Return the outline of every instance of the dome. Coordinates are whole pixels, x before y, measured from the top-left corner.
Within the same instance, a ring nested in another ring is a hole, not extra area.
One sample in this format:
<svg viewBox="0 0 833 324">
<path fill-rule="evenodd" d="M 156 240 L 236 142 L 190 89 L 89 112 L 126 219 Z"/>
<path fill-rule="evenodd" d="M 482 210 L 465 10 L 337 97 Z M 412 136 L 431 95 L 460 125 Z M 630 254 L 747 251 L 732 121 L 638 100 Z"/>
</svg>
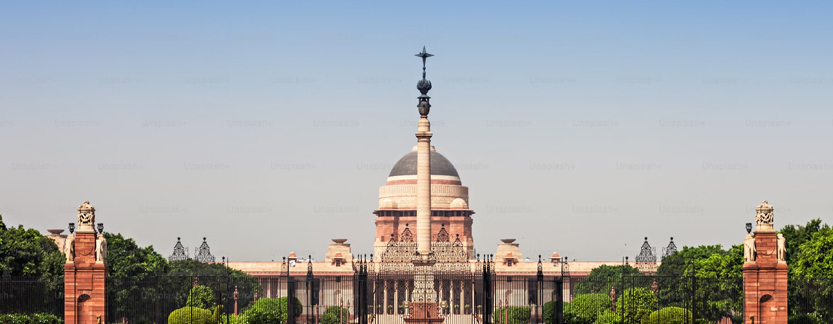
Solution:
<svg viewBox="0 0 833 324">
<path fill-rule="evenodd" d="M 397 206 L 395 202 L 391 199 L 390 198 L 386 198 L 382 200 L 380 204 L 380 209 L 395 209 Z"/>
<path fill-rule="evenodd" d="M 464 199 L 458 198 L 456 198 L 451 202 L 450 207 L 452 209 L 468 209 L 468 206 Z"/>
<path fill-rule="evenodd" d="M 431 175 L 436 175 L 451 176 L 459 178 L 458 172 L 451 162 L 446 157 L 435 151 L 432 146 L 430 153 L 431 165 Z M 417 155 L 416 148 L 401 158 L 394 166 L 388 177 L 401 176 L 417 175 Z"/>
</svg>

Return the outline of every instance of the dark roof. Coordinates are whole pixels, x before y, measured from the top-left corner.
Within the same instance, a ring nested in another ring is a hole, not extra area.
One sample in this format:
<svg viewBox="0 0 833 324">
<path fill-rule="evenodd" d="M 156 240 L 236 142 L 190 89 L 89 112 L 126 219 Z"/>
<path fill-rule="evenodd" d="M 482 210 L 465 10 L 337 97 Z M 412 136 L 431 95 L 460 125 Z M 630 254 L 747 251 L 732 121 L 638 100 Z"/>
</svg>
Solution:
<svg viewBox="0 0 833 324">
<path fill-rule="evenodd" d="M 431 167 L 431 175 L 443 175 L 459 177 L 458 173 L 456 169 L 449 160 L 439 153 L 435 151 L 430 151 Z M 395 164 L 388 176 L 417 175 L 417 151 L 412 151 L 404 156 Z"/>
</svg>

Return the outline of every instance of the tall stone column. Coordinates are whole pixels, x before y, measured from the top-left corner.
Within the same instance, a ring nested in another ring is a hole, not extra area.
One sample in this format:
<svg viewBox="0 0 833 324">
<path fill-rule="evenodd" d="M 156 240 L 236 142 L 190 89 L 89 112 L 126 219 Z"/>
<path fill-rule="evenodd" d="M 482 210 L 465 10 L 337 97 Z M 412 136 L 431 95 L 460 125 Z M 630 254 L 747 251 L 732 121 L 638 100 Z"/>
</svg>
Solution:
<svg viewBox="0 0 833 324">
<path fill-rule="evenodd" d="M 756 228 L 754 234 L 754 238 L 748 235 L 744 242 L 744 254 L 745 262 L 743 266 L 744 290 L 744 323 L 752 324 L 754 315 L 754 323 L 761 324 L 787 324 L 788 316 L 787 264 L 785 260 L 785 239 L 774 230 L 774 208 L 764 200 L 756 209 Z"/>
<path fill-rule="evenodd" d="M 430 129 L 430 123 L 427 117 L 430 111 L 430 98 L 427 94 L 432 87 L 430 81 L 426 79 L 425 64 L 427 58 L 433 55 L 426 52 L 424 47 L 422 52 L 416 55 L 423 59 L 423 78 L 417 83 L 417 88 L 420 92 L 418 107 L 420 118 L 416 135 L 418 141 L 417 154 L 417 252 L 413 259 L 415 271 L 414 284 L 414 290 L 412 294 L 414 311 L 405 321 L 409 324 L 426 324 L 443 322 L 443 319 L 438 316 L 435 297 L 433 270 L 434 260 L 431 254 L 431 235 L 430 231 L 431 213 L 431 183 L 430 140 L 432 136 Z"/>
<path fill-rule="evenodd" d="M 106 256 L 106 241 L 103 236 L 96 233 L 95 228 L 95 208 L 86 201 L 78 209 L 78 229 L 66 246 L 65 254 L 67 258 L 64 268 L 65 274 L 65 313 L 64 318 L 66 324 L 91 324 L 108 323 L 106 315 L 107 296 L 106 291 L 106 275 L 107 271 Z"/>
<path fill-rule="evenodd" d="M 432 134 L 430 130 L 430 123 L 427 117 L 427 113 L 428 109 L 424 109 L 426 114 L 422 115 L 418 123 L 418 129 L 416 136 L 418 140 L 417 151 L 417 207 L 416 212 L 417 216 L 417 250 L 420 255 L 426 255 L 430 253 L 431 248 L 430 244 L 431 240 L 431 199 L 430 146 Z M 430 107 L 427 101 L 420 101 L 421 114 L 423 105 Z"/>
</svg>

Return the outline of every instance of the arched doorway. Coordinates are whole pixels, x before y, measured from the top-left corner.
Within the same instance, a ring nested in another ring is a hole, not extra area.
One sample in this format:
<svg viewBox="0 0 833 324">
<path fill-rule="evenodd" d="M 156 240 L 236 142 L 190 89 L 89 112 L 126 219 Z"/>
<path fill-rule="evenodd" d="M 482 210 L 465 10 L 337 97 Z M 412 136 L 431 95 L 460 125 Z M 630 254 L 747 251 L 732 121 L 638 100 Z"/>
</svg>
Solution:
<svg viewBox="0 0 833 324">
<path fill-rule="evenodd" d="M 87 302 L 92 298 L 87 294 L 83 294 L 77 299 L 76 310 L 76 323 L 94 323 L 94 316 L 91 303 Z"/>
</svg>

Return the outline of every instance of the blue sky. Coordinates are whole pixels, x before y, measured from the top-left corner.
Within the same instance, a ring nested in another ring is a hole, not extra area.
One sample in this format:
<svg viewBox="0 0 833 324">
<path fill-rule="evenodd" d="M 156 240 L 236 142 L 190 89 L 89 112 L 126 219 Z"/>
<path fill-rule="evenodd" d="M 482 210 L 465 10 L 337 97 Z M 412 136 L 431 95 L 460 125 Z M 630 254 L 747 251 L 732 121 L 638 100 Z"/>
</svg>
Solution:
<svg viewBox="0 0 833 324">
<path fill-rule="evenodd" d="M 74 221 L 76 206 L 90 199 L 108 230 L 124 233 L 169 255 L 178 235 L 193 249 L 205 235 L 217 253 L 238 260 L 272 260 L 292 252 L 322 257 L 330 238 L 348 238 L 356 252 L 370 252 L 374 230 L 372 211 L 390 167 L 413 146 L 421 61 L 413 55 L 424 46 L 436 56 L 428 60 L 428 78 L 432 80 L 433 145 L 456 165 L 465 185 L 470 187 L 477 250 L 492 251 L 500 238 L 516 237 L 526 255 L 559 253 L 581 260 L 616 260 L 636 253 L 643 236 L 662 246 L 673 235 L 679 245 L 740 244 L 745 222 L 754 220 L 754 207 L 766 198 L 776 207 L 776 226 L 819 218 L 831 223 L 830 183 L 833 178 L 833 27 L 831 2 L 736 1 L 534 2 L 485 1 L 235 2 L 51 2 L 29 1 L 0 4 L 0 177 L 0 212 L 7 222 L 46 230 Z"/>
</svg>

